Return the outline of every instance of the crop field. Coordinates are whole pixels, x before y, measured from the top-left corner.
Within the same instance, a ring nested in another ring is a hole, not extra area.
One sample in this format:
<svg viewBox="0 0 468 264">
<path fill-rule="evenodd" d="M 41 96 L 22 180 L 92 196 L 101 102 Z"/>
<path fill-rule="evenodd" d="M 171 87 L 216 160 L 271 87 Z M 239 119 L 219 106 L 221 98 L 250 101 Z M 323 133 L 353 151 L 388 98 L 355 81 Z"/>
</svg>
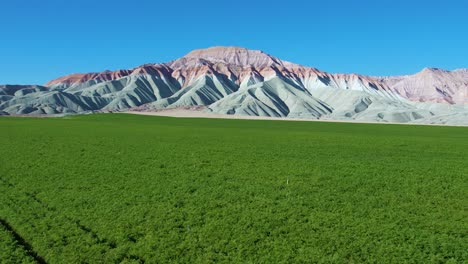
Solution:
<svg viewBox="0 0 468 264">
<path fill-rule="evenodd" d="M 192 119 L 114 114 L 98 114 L 58 118 L 0 118 L 0 262 L 6 263 L 300 263 L 466 263 L 468 259 L 468 128 L 452 127 L 247 120 Z"/>
</svg>

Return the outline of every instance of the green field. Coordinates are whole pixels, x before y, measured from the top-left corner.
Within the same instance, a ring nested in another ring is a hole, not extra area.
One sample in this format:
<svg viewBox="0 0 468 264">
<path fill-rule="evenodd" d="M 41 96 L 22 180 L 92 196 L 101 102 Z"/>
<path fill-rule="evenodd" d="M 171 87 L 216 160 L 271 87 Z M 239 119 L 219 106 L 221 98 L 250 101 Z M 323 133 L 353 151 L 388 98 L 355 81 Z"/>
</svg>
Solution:
<svg viewBox="0 0 468 264">
<path fill-rule="evenodd" d="M 466 263 L 468 259 L 468 128 L 396 125 L 209 119 L 184 119 L 116 114 L 100 114 L 59 118 L 0 118 L 0 257 L 2 263 L 40 262 L 55 263 L 270 263 Z"/>
</svg>

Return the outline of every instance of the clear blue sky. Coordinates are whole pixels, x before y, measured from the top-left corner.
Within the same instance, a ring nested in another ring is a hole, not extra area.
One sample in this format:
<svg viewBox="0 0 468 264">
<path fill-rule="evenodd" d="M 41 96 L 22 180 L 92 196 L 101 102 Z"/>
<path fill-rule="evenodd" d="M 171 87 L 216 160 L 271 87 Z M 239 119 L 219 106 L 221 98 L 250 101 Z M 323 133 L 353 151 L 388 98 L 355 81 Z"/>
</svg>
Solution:
<svg viewBox="0 0 468 264">
<path fill-rule="evenodd" d="M 173 0 L 155 1 L 145 0 L 125 1 L 91 0 L 70 1 L 60 0 L 4 0 L 0 5 L 1 14 L 0 33 L 0 84 L 42 84 L 51 79 L 71 73 L 121 69 L 152 62 L 165 62 L 182 56 L 193 49 L 219 45 L 240 46 L 252 49 L 259 49 L 283 59 L 331 72 L 356 73 L 371 75 L 393 75 L 415 73 L 427 66 L 451 69 L 468 67 L 468 0 L 424 0 L 380 0 L 368 1 L 350 0 L 308 1 L 304 0 L 270 1 L 240 0 L 231 1 L 199 0 L 195 1 Z"/>
</svg>

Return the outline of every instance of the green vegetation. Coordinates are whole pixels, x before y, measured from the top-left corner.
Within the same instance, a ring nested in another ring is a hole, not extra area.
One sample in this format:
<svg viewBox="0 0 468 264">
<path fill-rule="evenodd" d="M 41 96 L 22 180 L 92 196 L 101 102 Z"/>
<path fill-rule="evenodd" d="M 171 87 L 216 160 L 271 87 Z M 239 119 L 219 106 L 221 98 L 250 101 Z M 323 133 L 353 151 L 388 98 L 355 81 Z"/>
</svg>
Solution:
<svg viewBox="0 0 468 264">
<path fill-rule="evenodd" d="M 0 259 L 2 263 L 35 263 L 34 258 L 30 256 L 26 249 L 22 246 L 12 232 L 8 230 L 4 226 L 0 224 Z"/>
<path fill-rule="evenodd" d="M 114 114 L 93 115 L 42 119 L 26 118 L 0 118 L 0 218 L 32 247 L 25 250 L 3 226 L 0 230 L 0 256 L 5 263 L 21 259 L 27 263 L 35 253 L 49 263 L 120 263 L 201 263 L 286 263 L 297 262 L 350 263 L 372 262 L 377 263 L 467 263 L 468 197 L 468 128 L 448 127 L 242 120 L 184 119 Z"/>
</svg>

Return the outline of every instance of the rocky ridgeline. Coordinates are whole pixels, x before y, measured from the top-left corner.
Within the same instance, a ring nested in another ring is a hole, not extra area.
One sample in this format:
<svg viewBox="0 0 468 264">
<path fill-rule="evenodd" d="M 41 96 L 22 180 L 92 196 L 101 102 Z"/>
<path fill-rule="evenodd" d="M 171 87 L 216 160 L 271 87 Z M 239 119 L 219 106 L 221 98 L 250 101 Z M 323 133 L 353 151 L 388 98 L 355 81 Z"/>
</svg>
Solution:
<svg viewBox="0 0 468 264">
<path fill-rule="evenodd" d="M 0 113 L 13 115 L 20 114 L 56 114 L 79 113 L 93 111 L 122 111 L 129 109 L 159 110 L 170 108 L 188 107 L 203 108 L 207 111 L 225 114 L 324 119 L 400 122 L 461 123 L 467 119 L 468 103 L 468 71 L 464 69 L 449 71 L 429 67 L 414 75 L 390 77 L 372 77 L 353 74 L 330 74 L 317 69 L 283 61 L 264 52 L 235 47 L 214 47 L 209 49 L 196 50 L 179 59 L 167 63 L 157 64 L 147 64 L 131 69 L 96 73 L 74 74 L 55 79 L 42 86 L 37 85 L 27 86 L 8 85 L 0 86 Z"/>
</svg>

